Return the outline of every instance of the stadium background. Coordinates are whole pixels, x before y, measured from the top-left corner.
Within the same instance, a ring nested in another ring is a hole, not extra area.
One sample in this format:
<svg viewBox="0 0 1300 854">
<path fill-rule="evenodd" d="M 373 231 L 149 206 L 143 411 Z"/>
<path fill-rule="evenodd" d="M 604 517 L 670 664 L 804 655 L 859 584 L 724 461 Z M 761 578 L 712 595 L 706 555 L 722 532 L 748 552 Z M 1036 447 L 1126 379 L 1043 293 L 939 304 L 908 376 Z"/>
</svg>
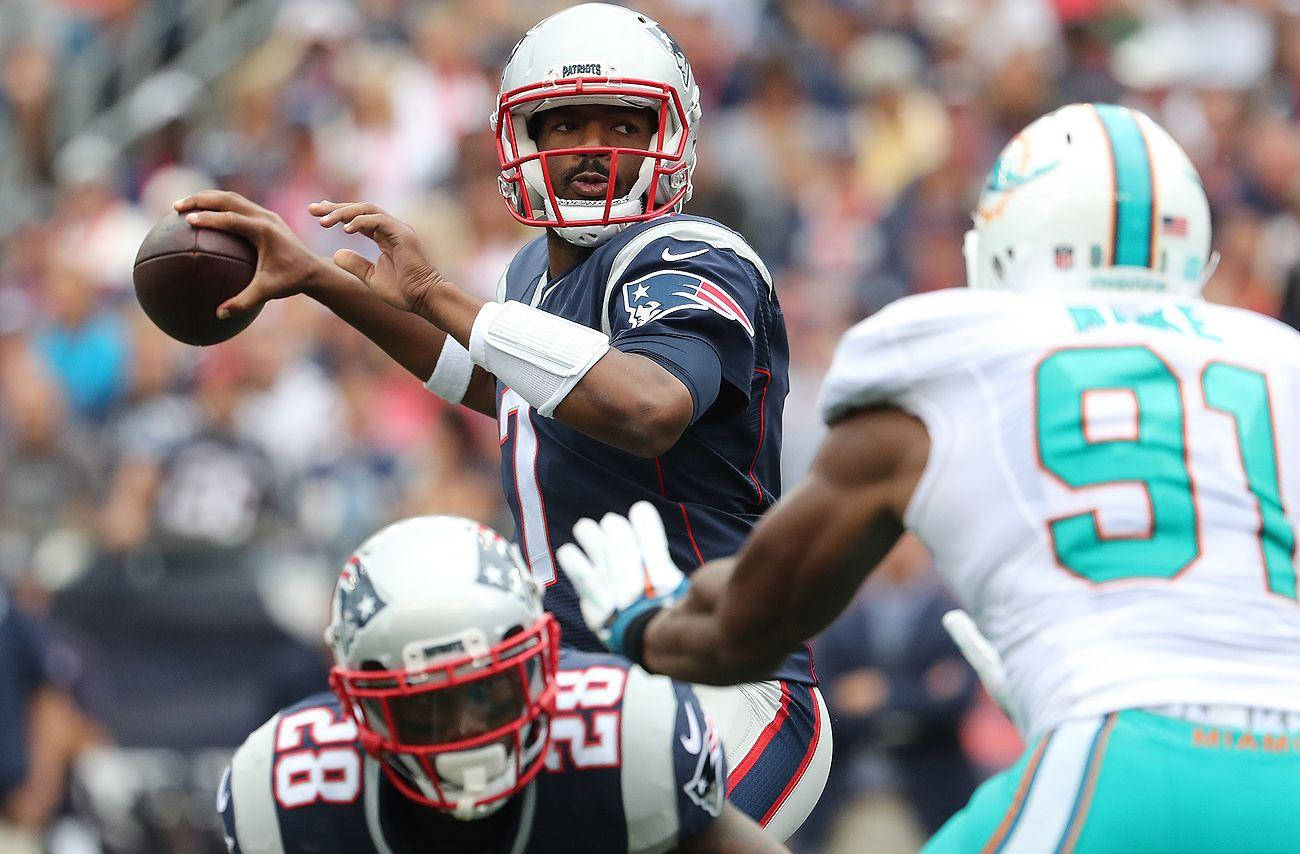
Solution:
<svg viewBox="0 0 1300 854">
<path fill-rule="evenodd" d="M 129 270 L 141 236 L 176 198 L 206 185 L 233 188 L 278 212 L 320 253 L 360 243 L 314 225 L 303 206 L 317 198 L 373 200 L 417 226 L 445 274 L 479 295 L 490 295 L 501 266 L 528 235 L 502 209 L 487 121 L 502 61 L 524 28 L 564 3 L 502 0 L 0 0 L 0 574 L 11 617 L 19 608 L 37 622 L 36 650 L 0 641 L 0 734 L 26 729 L 31 763 L 25 775 L 0 758 L 0 849 L 22 851 L 45 831 L 53 852 L 222 851 L 210 799 L 229 749 L 280 705 L 323 687 L 325 599 L 341 559 L 369 532 L 402 515 L 446 511 L 511 529 L 499 495 L 495 425 L 444 406 L 346 326 L 306 298 L 275 304 L 233 342 L 200 352 L 169 341 L 146 322 L 132 299 Z M 1011 134 L 1053 106 L 1087 99 L 1144 108 L 1186 147 L 1206 182 L 1221 261 L 1209 298 L 1300 321 L 1300 3 L 1295 0 L 645 0 L 637 5 L 671 30 L 693 62 L 705 104 L 694 211 L 738 228 L 773 268 L 790 331 L 792 392 L 786 407 L 786 488 L 799 479 L 820 436 L 813 400 L 836 338 L 854 321 L 902 295 L 961 283 L 960 239 L 985 172 Z M 945 601 L 922 548 L 905 544 L 818 646 L 819 673 L 836 716 L 835 772 L 823 805 L 796 842 L 798 850 L 906 851 L 965 799 L 974 780 L 1007 763 L 1019 745 L 937 627 Z"/>
</svg>

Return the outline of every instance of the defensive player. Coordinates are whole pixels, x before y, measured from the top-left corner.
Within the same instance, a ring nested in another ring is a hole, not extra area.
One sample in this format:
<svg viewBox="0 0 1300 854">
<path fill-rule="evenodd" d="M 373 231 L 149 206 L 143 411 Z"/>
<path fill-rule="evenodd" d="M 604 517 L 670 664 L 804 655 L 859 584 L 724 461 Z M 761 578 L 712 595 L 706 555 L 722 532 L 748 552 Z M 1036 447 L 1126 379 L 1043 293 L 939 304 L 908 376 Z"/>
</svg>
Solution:
<svg viewBox="0 0 1300 854">
<path fill-rule="evenodd" d="M 838 347 L 821 401 L 830 429 L 809 479 L 767 515 L 737 556 L 697 571 L 683 602 L 659 611 L 653 598 L 684 583 L 668 562 L 652 507 L 578 528 L 585 553 L 567 545 L 560 560 L 582 590 L 589 621 L 653 671 L 699 682 L 751 679 L 833 618 L 905 525 L 918 534 L 992 646 L 980 654 L 981 637 L 960 635 L 1001 693 L 1031 744 L 1021 761 L 986 784 L 931 842 L 931 851 L 1287 851 L 1295 849 L 1294 794 L 1300 787 L 1300 621 L 1295 556 L 1300 470 L 1300 336 L 1287 326 L 1250 312 L 1201 301 L 1211 232 L 1205 195 L 1192 164 L 1168 134 L 1143 114 L 1121 107 L 1080 103 L 1041 117 L 1008 144 L 990 173 L 966 247 L 971 287 L 903 299 L 850 330 Z"/>
<path fill-rule="evenodd" d="M 283 710 L 247 738 L 221 781 L 218 802 L 231 852 L 398 854 L 428 851 L 492 852 L 782 851 L 786 850 L 725 800 L 726 772 L 720 738 L 688 686 L 648 674 L 613 656 L 560 651 L 557 623 L 542 610 L 539 586 L 499 534 L 470 520 L 443 516 L 406 519 L 372 536 L 350 559 L 336 587 L 327 639 L 334 653 L 330 693 L 317 694 Z"/>
<path fill-rule="evenodd" d="M 656 22 L 634 11 L 604 4 L 581 4 L 543 20 L 522 37 L 505 67 L 493 125 L 500 157 L 502 192 L 513 217 L 547 231 L 519 252 L 501 277 L 496 301 L 477 300 L 440 276 L 410 227 L 368 203 L 311 205 L 321 223 L 372 237 L 383 253 L 375 264 L 345 249 L 330 264 L 311 255 L 275 216 L 232 194 L 206 191 L 177 203 L 195 225 L 228 229 L 248 236 L 259 248 L 259 272 L 249 287 L 222 310 L 243 311 L 267 299 L 307 291 L 362 331 L 443 397 L 497 417 L 500 426 L 503 485 L 526 561 L 547 588 L 545 601 L 564 629 L 566 643 L 589 651 L 602 649 L 581 618 L 576 595 L 553 558 L 578 519 L 650 500 L 667 521 L 672 552 L 683 568 L 732 552 L 779 493 L 781 413 L 787 390 L 788 351 L 784 323 L 768 270 L 741 237 L 715 222 L 678 212 L 690 194 L 701 105 L 690 65 L 675 42 Z M 817 800 L 830 768 L 830 731 L 806 650 L 798 648 L 746 686 L 699 692 L 719 726 L 733 768 L 733 802 L 782 838 L 794 832 Z"/>
</svg>

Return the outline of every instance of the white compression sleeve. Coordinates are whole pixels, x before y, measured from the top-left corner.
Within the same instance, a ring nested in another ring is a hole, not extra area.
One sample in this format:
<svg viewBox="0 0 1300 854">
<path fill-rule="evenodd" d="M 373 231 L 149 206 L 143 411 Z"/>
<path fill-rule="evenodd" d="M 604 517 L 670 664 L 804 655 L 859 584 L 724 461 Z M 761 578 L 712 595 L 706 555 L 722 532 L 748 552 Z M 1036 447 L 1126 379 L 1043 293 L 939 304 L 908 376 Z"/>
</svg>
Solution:
<svg viewBox="0 0 1300 854">
<path fill-rule="evenodd" d="M 516 392 L 542 416 L 551 417 L 560 403 L 610 347 L 608 335 L 517 301 L 503 303 L 489 302 L 480 310 L 472 329 L 469 352 L 473 362 L 483 367 Z"/>
<path fill-rule="evenodd" d="M 448 334 L 446 338 L 434 370 L 424 385 L 428 390 L 451 403 L 461 403 L 467 391 L 472 375 L 474 365 L 470 358 L 469 352 Z"/>
</svg>

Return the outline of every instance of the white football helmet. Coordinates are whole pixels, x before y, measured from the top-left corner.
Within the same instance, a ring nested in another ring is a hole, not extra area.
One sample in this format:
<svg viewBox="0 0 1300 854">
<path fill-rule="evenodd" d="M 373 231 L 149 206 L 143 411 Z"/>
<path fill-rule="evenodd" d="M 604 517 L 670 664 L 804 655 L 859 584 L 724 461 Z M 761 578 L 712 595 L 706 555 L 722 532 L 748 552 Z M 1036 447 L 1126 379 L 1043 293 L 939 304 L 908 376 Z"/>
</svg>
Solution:
<svg viewBox="0 0 1300 854">
<path fill-rule="evenodd" d="M 380 760 L 387 778 L 408 798 L 466 819 L 480 818 L 497 810 L 534 778 L 544 763 L 554 705 L 559 632 L 553 617 L 543 611 L 539 586 L 522 563 L 517 551 L 492 529 L 458 517 L 428 516 L 399 521 L 372 536 L 356 551 L 344 569 L 334 592 L 331 623 L 324 634 L 335 655 L 329 683 L 358 727 L 360 740 L 368 753 Z"/>
<path fill-rule="evenodd" d="M 1020 290 L 1094 288 L 1198 296 L 1214 266 L 1209 260 L 1210 222 L 1206 195 L 1192 162 L 1170 135 L 1143 113 L 1123 106 L 1073 103 L 1035 120 L 1004 148 L 990 172 L 964 245 L 970 287 Z"/>
<path fill-rule="evenodd" d="M 512 215 L 523 224 L 553 228 L 565 239 L 580 246 L 599 246 L 628 224 L 679 210 L 691 195 L 700 107 L 699 92 L 690 66 L 679 46 L 658 23 L 637 11 L 601 3 L 586 3 L 558 12 L 532 27 L 515 47 L 505 67 L 496 106 L 490 122 L 496 138 L 500 169 L 500 190 Z M 532 116 L 563 104 L 605 104 L 653 109 L 658 116 L 658 128 L 646 150 L 608 147 L 565 148 L 540 153 L 527 127 Z M 609 191 L 605 200 L 560 199 L 549 180 L 548 157 L 582 153 L 609 157 Z M 634 186 L 623 198 L 613 198 L 619 156 L 644 157 Z"/>
</svg>

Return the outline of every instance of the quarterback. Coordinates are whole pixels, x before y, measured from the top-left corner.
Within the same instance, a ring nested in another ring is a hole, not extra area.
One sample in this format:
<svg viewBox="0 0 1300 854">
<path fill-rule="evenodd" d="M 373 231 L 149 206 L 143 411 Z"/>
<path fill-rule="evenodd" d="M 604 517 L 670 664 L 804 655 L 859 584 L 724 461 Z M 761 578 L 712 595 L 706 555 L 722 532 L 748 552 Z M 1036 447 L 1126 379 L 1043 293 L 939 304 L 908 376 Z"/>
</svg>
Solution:
<svg viewBox="0 0 1300 854">
<path fill-rule="evenodd" d="M 785 851 L 783 847 L 725 800 L 726 774 L 720 739 L 689 686 L 648 674 L 617 657 L 560 650 L 556 620 L 542 609 L 540 588 L 510 545 L 494 531 L 464 518 L 433 516 L 403 520 L 373 535 L 349 560 L 336 586 L 327 638 L 335 659 L 328 692 L 307 698 L 281 711 L 248 737 L 221 780 L 217 802 L 231 853 L 322 854 L 404 854 L 431 850 L 517 854 L 546 852 Z"/>
<path fill-rule="evenodd" d="M 500 433 L 502 482 L 525 561 L 546 588 L 545 603 L 563 628 L 566 646 L 605 652 L 581 617 L 577 595 L 554 559 L 577 520 L 649 501 L 662 513 L 675 562 L 687 569 L 733 552 L 779 494 L 782 408 L 787 391 L 788 350 L 784 321 L 768 269 L 741 236 L 715 222 L 679 212 L 690 195 L 701 106 L 691 66 L 675 41 L 654 20 L 627 8 L 595 3 L 571 7 L 536 24 L 516 45 L 505 67 L 492 125 L 499 159 L 501 192 L 512 217 L 546 231 L 516 254 L 500 278 L 495 301 L 478 300 L 441 276 L 409 226 L 369 203 L 320 202 L 309 207 L 322 225 L 365 235 L 381 250 L 377 262 L 343 249 L 331 261 L 313 256 L 278 218 L 235 194 L 207 191 L 176 203 L 193 224 L 245 234 L 259 249 L 259 274 L 222 311 L 244 311 L 265 300 L 306 291 L 363 332 L 440 396 L 497 418 Z M 699 696 L 718 724 L 732 766 L 731 797 L 740 808 L 783 839 L 795 831 L 816 802 L 830 768 L 830 730 L 807 650 L 797 643 L 752 682 L 732 689 L 702 688 Z"/>
<path fill-rule="evenodd" d="M 929 851 L 1294 851 L 1294 795 L 1300 788 L 1300 621 L 1295 556 L 1300 488 L 1300 334 L 1273 319 L 1199 299 L 1209 268 L 1210 222 L 1205 194 L 1190 160 L 1166 132 L 1137 110 L 1077 103 L 1038 119 L 1008 144 L 990 172 L 966 245 L 969 287 L 904 298 L 849 331 L 839 345 L 821 395 L 829 431 L 809 478 L 768 513 L 734 558 L 712 562 L 686 582 L 671 564 L 653 508 L 637 505 L 629 516 L 582 522 L 559 558 L 581 592 L 588 623 L 653 671 L 699 682 L 731 683 L 766 671 L 793 644 L 829 623 L 904 528 L 917 532 L 973 621 L 950 620 L 955 636 L 1021 727 L 1030 747 L 1016 765 L 986 783 L 929 844 Z"/>
</svg>

